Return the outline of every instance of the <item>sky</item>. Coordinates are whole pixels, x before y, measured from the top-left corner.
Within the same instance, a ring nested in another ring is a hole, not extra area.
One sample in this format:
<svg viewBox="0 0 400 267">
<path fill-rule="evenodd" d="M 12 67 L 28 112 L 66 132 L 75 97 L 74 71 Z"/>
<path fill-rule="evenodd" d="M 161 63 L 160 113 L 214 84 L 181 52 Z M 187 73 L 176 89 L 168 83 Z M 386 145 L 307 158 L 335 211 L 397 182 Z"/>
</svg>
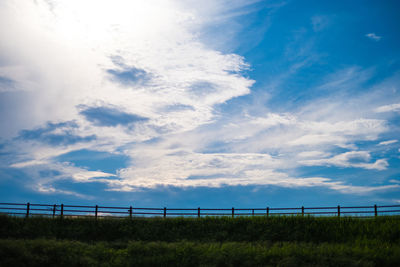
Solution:
<svg viewBox="0 0 400 267">
<path fill-rule="evenodd" d="M 0 5 L 0 202 L 129 205 L 137 207 L 284 207 L 346 205 L 400 204 L 400 25 L 398 1 L 361 1 L 195 0 L 1 0 Z"/>
</svg>

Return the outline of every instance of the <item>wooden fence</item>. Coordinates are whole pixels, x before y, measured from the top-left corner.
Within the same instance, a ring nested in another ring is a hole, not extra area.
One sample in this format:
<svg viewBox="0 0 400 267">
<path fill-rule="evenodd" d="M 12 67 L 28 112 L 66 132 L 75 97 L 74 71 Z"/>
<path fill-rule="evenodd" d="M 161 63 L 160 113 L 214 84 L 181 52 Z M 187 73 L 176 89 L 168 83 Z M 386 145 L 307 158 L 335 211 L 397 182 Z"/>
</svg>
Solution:
<svg viewBox="0 0 400 267">
<path fill-rule="evenodd" d="M 118 217 L 122 218 L 143 217 L 170 217 L 183 216 L 187 217 L 220 216 L 280 216 L 303 215 L 320 216 L 339 216 L 370 217 L 382 215 L 400 215 L 400 205 L 345 206 L 325 207 L 314 207 L 276 208 L 269 207 L 261 208 L 187 208 L 158 208 L 124 207 L 112 207 L 93 205 L 95 206 L 77 205 L 53 204 L 33 204 L 29 203 L 0 203 L 0 214 L 18 216 L 24 216 L 28 217 L 33 216 L 60 217 L 92 217 L 96 218 L 103 217 Z"/>
</svg>

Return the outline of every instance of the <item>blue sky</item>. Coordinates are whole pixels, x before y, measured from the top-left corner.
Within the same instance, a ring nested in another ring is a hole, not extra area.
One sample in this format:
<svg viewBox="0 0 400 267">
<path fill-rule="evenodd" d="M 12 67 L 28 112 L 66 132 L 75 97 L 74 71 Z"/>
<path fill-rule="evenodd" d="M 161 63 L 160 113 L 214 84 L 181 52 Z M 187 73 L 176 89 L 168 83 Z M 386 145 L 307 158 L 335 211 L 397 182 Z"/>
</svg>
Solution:
<svg viewBox="0 0 400 267">
<path fill-rule="evenodd" d="M 150 1 L 41 0 L 20 2 L 4 0 L 0 4 L 0 193 L 2 202 L 66 203 L 128 205 L 152 207 L 266 207 L 374 204 L 400 204 L 400 21 L 397 17 L 400 7 L 399 1 L 300 1 L 186 0 Z"/>
</svg>

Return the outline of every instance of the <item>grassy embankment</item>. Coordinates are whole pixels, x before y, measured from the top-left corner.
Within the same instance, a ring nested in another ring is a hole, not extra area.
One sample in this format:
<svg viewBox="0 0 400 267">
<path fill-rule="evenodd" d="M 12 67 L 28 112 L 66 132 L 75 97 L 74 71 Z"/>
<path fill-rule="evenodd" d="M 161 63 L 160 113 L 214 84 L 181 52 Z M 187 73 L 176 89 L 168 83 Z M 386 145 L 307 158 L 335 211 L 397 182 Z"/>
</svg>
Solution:
<svg viewBox="0 0 400 267">
<path fill-rule="evenodd" d="M 298 217 L 211 218 L 136 218 L 132 220 L 126 219 L 65 219 L 0 217 L 0 266 L 41 266 L 45 265 L 70 266 L 193 266 L 400 266 L 400 217 L 381 217 L 369 219 L 349 218 L 320 218 Z"/>
</svg>

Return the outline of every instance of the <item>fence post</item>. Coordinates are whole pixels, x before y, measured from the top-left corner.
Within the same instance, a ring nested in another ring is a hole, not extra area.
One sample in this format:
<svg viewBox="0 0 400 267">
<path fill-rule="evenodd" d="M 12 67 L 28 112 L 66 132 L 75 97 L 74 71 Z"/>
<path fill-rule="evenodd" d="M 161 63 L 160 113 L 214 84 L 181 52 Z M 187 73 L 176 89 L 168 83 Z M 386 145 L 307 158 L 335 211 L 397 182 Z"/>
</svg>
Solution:
<svg viewBox="0 0 400 267">
<path fill-rule="evenodd" d="M 53 219 L 55 217 L 56 209 L 56 204 L 54 204 L 53 207 Z"/>
<path fill-rule="evenodd" d="M 30 217 L 29 216 L 30 210 L 30 204 L 28 201 L 27 205 L 26 214 L 26 218 Z"/>
<path fill-rule="evenodd" d="M 200 207 L 198 207 L 198 216 L 200 219 L 201 214 L 200 216 L 200 211 L 201 211 Z"/>
<path fill-rule="evenodd" d="M 61 219 L 63 218 L 64 206 L 65 205 L 61 204 L 61 209 L 60 213 Z"/>
<path fill-rule="evenodd" d="M 337 210 L 338 217 L 340 217 L 340 205 L 338 205 Z"/>
<path fill-rule="evenodd" d="M 96 205 L 95 208 L 95 219 L 97 219 L 98 213 L 98 205 Z"/>
<path fill-rule="evenodd" d="M 252 216 L 254 216 L 254 209 L 252 209 Z"/>
<path fill-rule="evenodd" d="M 232 207 L 232 218 L 234 218 L 234 207 Z"/>
<path fill-rule="evenodd" d="M 269 207 L 266 208 L 267 216 L 269 216 Z"/>
<path fill-rule="evenodd" d="M 166 215 L 167 209 L 168 208 L 164 207 L 164 212 L 163 217 L 166 218 Z"/>
<path fill-rule="evenodd" d="M 375 217 L 379 216 L 378 215 L 377 206 L 375 203 L 374 208 L 374 209 Z"/>
<path fill-rule="evenodd" d="M 132 218 L 133 210 L 132 206 L 130 206 L 129 211 L 129 216 L 131 220 Z"/>
<path fill-rule="evenodd" d="M 301 207 L 302 212 L 302 216 L 304 216 L 304 206 Z"/>
</svg>

